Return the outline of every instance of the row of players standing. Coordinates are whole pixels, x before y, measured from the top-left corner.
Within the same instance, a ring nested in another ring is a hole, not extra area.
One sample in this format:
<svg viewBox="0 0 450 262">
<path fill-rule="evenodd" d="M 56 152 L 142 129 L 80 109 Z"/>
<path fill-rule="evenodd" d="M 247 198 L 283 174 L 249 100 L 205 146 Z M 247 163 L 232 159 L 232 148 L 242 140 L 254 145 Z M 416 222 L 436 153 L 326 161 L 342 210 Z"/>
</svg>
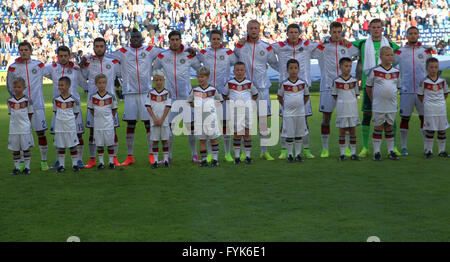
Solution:
<svg viewBox="0 0 450 262">
<path fill-rule="evenodd" d="M 145 108 L 145 101 L 152 87 L 151 73 L 154 68 L 162 68 L 166 78 L 166 87 L 172 100 L 186 100 L 192 88 L 190 81 L 190 68 L 198 69 L 202 63 L 211 70 L 210 85 L 216 87 L 220 93 L 230 77 L 230 67 L 238 60 L 244 62 L 246 69 L 246 76 L 258 90 L 259 99 L 269 101 L 266 116 L 270 116 L 270 104 L 269 89 L 271 85 L 267 75 L 267 64 L 280 72 L 280 87 L 287 76 L 285 63 L 290 59 L 296 59 L 300 64 L 299 78 L 311 86 L 310 69 L 310 60 L 318 57 L 321 70 L 321 102 L 318 110 L 324 114 L 321 128 L 323 149 L 320 156 L 328 157 L 328 144 L 331 114 L 334 110 L 335 102 L 331 94 L 332 81 L 340 75 L 338 63 L 341 58 L 359 56 L 362 62 L 363 112 L 363 149 L 359 156 L 367 156 L 370 129 L 371 103 L 365 90 L 366 73 L 378 64 L 379 50 L 382 46 L 391 46 L 396 52 L 402 73 L 401 104 L 400 114 L 402 118 L 401 129 L 403 154 L 407 154 L 406 137 L 409 118 L 415 105 L 422 117 L 420 110 L 424 106 L 417 102 L 415 93 L 419 84 L 425 76 L 425 61 L 432 54 L 418 42 L 418 28 L 412 28 L 407 32 L 408 44 L 401 49 L 383 36 L 382 20 L 376 19 L 370 22 L 371 36 L 366 40 L 357 41 L 352 44 L 342 39 L 342 25 L 336 21 L 330 25 L 331 38 L 323 43 L 315 43 L 299 38 L 300 32 L 298 25 L 290 25 L 287 30 L 287 40 L 271 45 L 259 39 L 260 33 L 260 25 L 255 19 L 247 24 L 247 39 L 242 39 L 236 46 L 234 52 L 221 46 L 222 36 L 220 31 L 211 31 L 211 47 L 197 53 L 181 44 L 181 33 L 174 31 L 169 34 L 170 49 L 162 50 L 154 46 L 143 46 L 141 33 L 135 31 L 131 32 L 130 47 L 125 47 L 105 56 L 106 46 L 103 39 L 94 39 L 94 54 L 81 64 L 81 69 L 68 60 L 70 52 L 61 47 L 58 51 L 58 63 L 47 65 L 35 60 L 30 60 L 31 52 L 31 45 L 25 43 L 19 49 L 20 58 L 8 68 L 8 90 L 12 93 L 12 79 L 20 76 L 27 80 L 26 95 L 34 101 L 35 113 L 31 123 L 37 133 L 41 155 L 41 169 L 47 169 L 47 143 L 45 134 L 46 124 L 42 91 L 42 76 L 53 79 L 55 93 L 58 80 L 61 76 L 69 76 L 72 80 L 71 94 L 74 98 L 80 100 L 76 87 L 81 86 L 92 96 L 96 91 L 94 77 L 100 73 L 106 74 L 108 81 L 107 91 L 113 95 L 115 77 L 120 76 L 123 80 L 123 93 L 125 97 L 125 108 L 123 120 L 127 122 L 127 143 L 128 157 L 122 165 L 134 164 L 133 151 L 135 123 L 140 119 L 144 122 L 147 133 L 149 149 L 149 161 L 152 162 L 150 135 L 151 120 Z M 91 129 L 89 140 L 90 160 L 87 167 L 95 166 L 95 147 L 92 130 L 92 117 L 88 111 L 86 126 Z M 81 116 L 77 127 L 79 142 L 78 151 L 80 167 L 82 165 L 83 141 L 82 134 L 84 130 Z M 188 136 L 193 161 L 199 162 L 194 134 Z M 309 135 L 303 136 L 306 158 L 314 157 L 309 150 Z M 230 153 L 231 136 L 223 135 L 226 156 Z M 261 146 L 261 157 L 269 160 L 273 160 L 265 146 Z M 282 134 L 282 158 L 286 157 L 286 141 Z M 304 114 L 308 116 L 312 114 L 311 104 L 307 103 Z M 188 120 L 188 114 L 182 117 L 189 128 L 193 126 Z M 267 123 L 262 117 L 260 123 L 260 130 L 264 131 L 264 127 Z M 171 112 L 169 117 L 170 121 L 179 112 Z M 267 136 L 260 134 L 261 140 Z M 169 144 L 173 143 L 172 135 Z M 114 163 L 119 164 L 115 157 Z M 115 125 L 119 124 L 117 117 Z"/>
</svg>

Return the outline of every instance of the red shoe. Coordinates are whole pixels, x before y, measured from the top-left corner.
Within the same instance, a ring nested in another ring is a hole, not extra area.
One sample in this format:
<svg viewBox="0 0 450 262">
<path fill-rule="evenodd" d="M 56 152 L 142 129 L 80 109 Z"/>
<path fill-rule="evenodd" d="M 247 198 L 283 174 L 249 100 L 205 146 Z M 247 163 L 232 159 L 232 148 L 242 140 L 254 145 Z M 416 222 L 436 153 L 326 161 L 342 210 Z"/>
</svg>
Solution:
<svg viewBox="0 0 450 262">
<path fill-rule="evenodd" d="M 133 155 L 128 155 L 125 161 L 124 162 L 119 165 L 121 166 L 125 166 L 134 164 L 134 159 Z"/>
<path fill-rule="evenodd" d="M 198 155 L 197 154 L 193 156 L 192 157 L 192 162 L 196 163 L 200 163 L 201 162 Z"/>
<path fill-rule="evenodd" d="M 87 164 L 88 165 L 86 165 L 83 167 L 88 169 L 96 166 L 96 158 L 90 158 Z"/>
<path fill-rule="evenodd" d="M 149 154 L 149 162 L 150 164 L 154 164 L 155 161 L 154 158 L 153 154 Z"/>
<path fill-rule="evenodd" d="M 119 164 L 117 157 L 115 157 L 114 156 L 113 161 L 115 165 L 116 166 L 120 166 L 120 162 Z"/>
</svg>

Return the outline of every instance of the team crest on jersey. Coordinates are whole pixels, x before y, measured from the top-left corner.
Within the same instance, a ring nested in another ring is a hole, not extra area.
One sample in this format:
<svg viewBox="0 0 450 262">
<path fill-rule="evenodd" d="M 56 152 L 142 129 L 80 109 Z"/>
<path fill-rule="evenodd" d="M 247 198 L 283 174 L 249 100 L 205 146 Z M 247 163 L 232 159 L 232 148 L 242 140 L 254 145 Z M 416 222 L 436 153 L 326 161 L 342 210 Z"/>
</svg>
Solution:
<svg viewBox="0 0 450 262">
<path fill-rule="evenodd" d="M 299 52 L 302 52 L 304 50 L 303 47 L 300 47 L 299 50 Z"/>
<path fill-rule="evenodd" d="M 107 64 L 109 65 L 106 65 L 106 69 L 111 69 L 111 65 Z"/>
<path fill-rule="evenodd" d="M 67 71 L 68 74 L 71 74 L 72 72 L 71 68 L 70 70 L 69 68 Z"/>
<path fill-rule="evenodd" d="M 225 58 L 224 54 L 223 56 L 222 54 L 219 58 L 220 60 L 224 60 Z"/>
<path fill-rule="evenodd" d="M 343 54 L 345 54 L 346 53 L 344 49 L 342 49 L 341 52 Z"/>
<path fill-rule="evenodd" d="M 237 86 L 237 91 L 242 91 L 242 86 L 240 85 Z"/>
<path fill-rule="evenodd" d="M 67 107 L 66 104 L 67 103 L 62 103 L 61 106 L 62 109 L 65 109 Z"/>
<path fill-rule="evenodd" d="M 105 102 L 104 104 L 104 101 L 99 101 L 99 106 L 104 106 Z"/>
<path fill-rule="evenodd" d="M 260 51 L 260 55 L 263 56 L 265 55 L 265 53 L 262 49 L 262 51 Z"/>
<path fill-rule="evenodd" d="M 293 88 L 293 92 L 297 92 L 298 90 L 298 86 L 293 86 L 292 90 Z"/>
<path fill-rule="evenodd" d="M 21 104 L 17 103 L 14 105 L 14 109 L 16 109 L 16 110 L 20 109 L 20 105 Z"/>
<path fill-rule="evenodd" d="M 162 97 L 161 96 L 157 96 L 157 100 L 156 98 L 157 102 L 161 102 L 162 101 Z"/>
<path fill-rule="evenodd" d="M 391 78 L 391 74 L 387 73 L 385 76 L 385 78 L 389 80 Z"/>
<path fill-rule="evenodd" d="M 349 84 L 345 83 L 347 84 L 344 84 L 344 89 L 347 90 L 349 89 Z"/>
<path fill-rule="evenodd" d="M 423 59 L 424 58 L 423 54 L 419 54 L 418 57 L 419 59 Z"/>
<path fill-rule="evenodd" d="M 142 53 L 141 56 L 143 58 L 147 57 L 146 56 L 146 53 Z"/>
<path fill-rule="evenodd" d="M 33 69 L 32 72 L 34 74 L 38 73 L 37 72 L 37 69 Z"/>
<path fill-rule="evenodd" d="M 434 86 L 433 84 L 433 89 L 434 91 L 438 91 L 439 90 L 439 86 L 435 84 Z"/>
<path fill-rule="evenodd" d="M 185 59 L 181 59 L 180 62 L 182 64 L 184 64 L 186 62 Z"/>
</svg>

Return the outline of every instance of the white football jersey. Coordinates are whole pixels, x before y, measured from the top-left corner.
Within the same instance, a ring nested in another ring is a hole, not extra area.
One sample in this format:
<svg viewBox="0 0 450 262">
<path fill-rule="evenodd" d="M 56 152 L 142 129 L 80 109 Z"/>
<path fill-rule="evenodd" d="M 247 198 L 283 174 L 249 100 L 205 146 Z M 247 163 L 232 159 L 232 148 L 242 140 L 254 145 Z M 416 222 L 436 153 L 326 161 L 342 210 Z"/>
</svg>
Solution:
<svg viewBox="0 0 450 262">
<path fill-rule="evenodd" d="M 80 110 L 80 102 L 71 95 L 65 99 L 61 96 L 55 97 L 53 100 L 53 110 L 55 113 L 55 123 L 54 132 L 64 133 L 77 132 L 76 123 L 76 115 Z"/>
<path fill-rule="evenodd" d="M 8 109 L 8 113 L 11 117 L 10 116 L 9 134 L 27 134 L 31 133 L 31 122 L 29 118 L 29 114 L 33 114 L 33 109 L 32 102 L 26 95 L 21 98 L 17 99 L 14 95 L 7 100 Z"/>
<path fill-rule="evenodd" d="M 164 115 L 164 112 L 167 106 L 168 107 L 170 108 L 172 103 L 171 100 L 169 92 L 164 88 L 161 92 L 156 91 L 158 90 L 153 89 L 150 92 L 147 97 L 146 101 L 145 106 L 150 107 L 155 116 L 159 119 Z M 167 115 L 162 125 L 163 126 L 167 126 L 169 125 L 168 116 L 169 115 Z M 152 126 L 154 125 L 153 120 L 154 119 L 150 117 L 151 124 Z"/>
<path fill-rule="evenodd" d="M 114 117 L 112 111 L 117 108 L 117 101 L 115 96 L 108 92 L 102 96 L 97 92 L 90 96 L 88 100 L 87 105 L 88 109 L 94 109 L 94 130 L 114 130 Z"/>
<path fill-rule="evenodd" d="M 106 91 L 111 94 L 115 94 L 114 83 L 116 76 L 120 76 L 120 66 L 119 61 L 111 58 L 105 57 L 101 60 L 94 55 L 93 55 L 88 58 L 84 68 L 81 71 L 83 78 L 83 80 L 88 82 L 89 89 L 88 96 L 95 94 L 98 90 L 95 84 L 95 77 L 101 73 L 105 75 L 107 79 L 107 84 Z"/>
<path fill-rule="evenodd" d="M 244 78 L 241 82 L 237 81 L 236 78 L 229 80 L 228 82 L 225 86 L 223 90 L 223 94 L 229 97 L 229 99 L 234 101 L 241 100 L 245 102 L 250 101 L 252 100 L 252 96 L 258 94 L 258 90 L 256 88 L 252 83 L 250 80 Z"/>
<path fill-rule="evenodd" d="M 70 78 L 71 82 L 70 93 L 76 100 L 80 101 L 80 96 L 78 90 L 78 86 L 80 86 L 84 89 L 87 89 L 87 83 L 84 82 L 79 68 L 72 62 L 68 62 L 65 66 L 58 63 L 54 63 L 46 65 L 44 69 L 44 76 L 52 80 L 53 84 L 53 97 L 59 96 L 60 92 L 58 88 L 58 82 L 61 77 L 65 76 Z"/>
<path fill-rule="evenodd" d="M 358 117 L 359 115 L 358 108 L 358 104 L 356 96 L 359 95 L 358 80 L 350 76 L 349 79 L 346 80 L 341 76 L 334 80 L 332 88 L 332 95 L 337 95 L 336 105 L 337 109 L 337 117 Z"/>
<path fill-rule="evenodd" d="M 187 103 L 194 102 L 194 113 L 197 114 L 197 110 L 201 110 L 202 114 L 202 118 L 204 121 L 208 117 L 212 116 L 211 120 L 215 119 L 215 122 L 217 122 L 217 114 L 216 110 L 215 101 L 223 101 L 222 95 L 218 92 L 216 88 L 209 86 L 204 89 L 199 86 L 193 88 L 187 100 Z"/>
<path fill-rule="evenodd" d="M 445 79 L 439 77 L 435 82 L 427 76 L 421 83 L 418 90 L 417 95 L 424 95 L 424 116 L 446 116 L 446 103 L 445 94 L 449 93 L 448 85 Z"/>
<path fill-rule="evenodd" d="M 391 68 L 387 69 L 384 68 L 380 65 L 370 70 L 370 72 L 368 75 L 366 86 L 372 87 L 373 100 L 372 101 L 372 111 L 382 113 L 392 113 L 397 112 L 397 93 L 401 86 L 400 74 L 399 70 L 391 66 Z"/>
<path fill-rule="evenodd" d="M 309 88 L 307 82 L 298 78 L 296 82 L 292 82 L 288 79 L 283 81 L 278 90 L 278 96 L 283 97 L 283 117 L 301 116 L 305 116 L 305 111 L 304 96 L 309 96 Z"/>
</svg>

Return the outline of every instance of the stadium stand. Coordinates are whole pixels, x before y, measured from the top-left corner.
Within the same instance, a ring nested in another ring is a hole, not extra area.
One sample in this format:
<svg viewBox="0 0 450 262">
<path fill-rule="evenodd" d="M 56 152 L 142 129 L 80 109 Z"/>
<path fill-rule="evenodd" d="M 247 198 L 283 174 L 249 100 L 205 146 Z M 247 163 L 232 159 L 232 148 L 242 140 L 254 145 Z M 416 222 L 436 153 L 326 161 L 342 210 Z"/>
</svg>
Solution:
<svg viewBox="0 0 450 262">
<path fill-rule="evenodd" d="M 208 43 L 208 31 L 212 28 L 218 28 L 224 31 L 224 40 L 227 46 L 233 48 L 238 39 L 244 36 L 246 22 L 255 18 L 262 22 L 263 36 L 268 42 L 274 42 L 285 38 L 284 32 L 288 24 L 297 23 L 301 26 L 303 38 L 319 40 L 328 34 L 328 25 L 334 20 L 340 21 L 346 25 L 345 37 L 350 40 L 367 37 L 368 20 L 378 17 L 386 22 L 386 34 L 395 41 L 401 43 L 409 26 L 416 25 L 421 31 L 420 41 L 426 45 L 436 47 L 441 54 L 450 53 L 449 40 L 450 31 L 449 6 L 447 0 L 350 0 L 346 1 L 334 0 L 291 1 L 287 0 L 213 0 L 172 0 L 168 1 L 136 0 L 105 0 L 95 1 L 91 0 L 79 1 L 57 0 L 0 0 L 1 17 L 0 30 L 0 69 L 4 69 L 11 59 L 18 55 L 17 45 L 22 41 L 27 40 L 34 44 L 36 57 L 43 61 L 54 61 L 56 47 L 63 44 L 68 45 L 74 53 L 82 49 L 86 54 L 92 51 L 92 41 L 95 37 L 102 36 L 106 39 L 110 52 L 127 43 L 130 28 L 136 27 L 142 30 L 146 43 L 168 47 L 167 33 L 175 28 L 182 32 L 184 44 L 203 49 Z"/>
</svg>

